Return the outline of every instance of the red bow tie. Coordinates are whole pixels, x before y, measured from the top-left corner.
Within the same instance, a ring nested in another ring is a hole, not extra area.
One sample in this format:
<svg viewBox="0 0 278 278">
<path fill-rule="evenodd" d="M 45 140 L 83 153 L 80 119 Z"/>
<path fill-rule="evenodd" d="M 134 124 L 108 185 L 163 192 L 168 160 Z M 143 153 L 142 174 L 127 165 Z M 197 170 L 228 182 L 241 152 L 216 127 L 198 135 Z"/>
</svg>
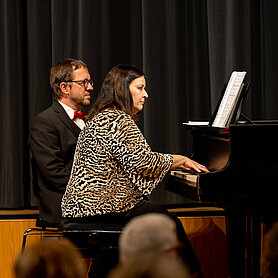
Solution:
<svg viewBox="0 0 278 278">
<path fill-rule="evenodd" d="M 74 121 L 78 118 L 80 118 L 80 119 L 84 120 L 84 112 L 82 112 L 74 111 L 74 116 L 72 120 Z"/>
</svg>

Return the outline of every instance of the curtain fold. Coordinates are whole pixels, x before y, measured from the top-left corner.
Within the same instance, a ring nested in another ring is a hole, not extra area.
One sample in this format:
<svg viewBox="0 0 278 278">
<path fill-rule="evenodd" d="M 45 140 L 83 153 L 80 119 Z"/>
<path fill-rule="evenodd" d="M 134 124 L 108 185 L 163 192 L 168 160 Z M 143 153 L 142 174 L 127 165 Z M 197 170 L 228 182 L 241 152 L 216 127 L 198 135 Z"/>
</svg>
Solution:
<svg viewBox="0 0 278 278">
<path fill-rule="evenodd" d="M 276 75 L 278 60 L 276 53 L 278 46 L 278 5 L 275 0 L 262 1 L 258 0 L 131 0 L 43 0 L 1 0 L 0 21 L 0 50 L 2 54 L 0 58 L 1 105 L 0 160 L 0 208 L 21 208 L 36 205 L 36 199 L 33 197 L 30 176 L 28 138 L 29 125 L 36 115 L 52 103 L 52 94 L 49 82 L 49 71 L 51 66 L 66 57 L 82 59 L 88 64 L 95 85 L 92 100 L 96 97 L 105 76 L 110 69 L 117 64 L 129 64 L 139 67 L 146 73 L 148 98 L 138 124 L 153 149 L 157 151 L 190 155 L 191 147 L 190 133 L 185 129 L 182 123 L 189 120 L 208 121 L 215 108 L 223 87 L 233 70 L 244 70 L 248 72 L 246 80 L 251 82 L 251 89 L 244 103 L 243 112 L 251 119 L 278 119 L 276 84 Z M 180 202 L 176 196 L 168 197 L 162 185 L 153 198 L 158 202 Z"/>
<path fill-rule="evenodd" d="M 24 1 L 11 1 L 3 0 L 1 4 L 0 19 L 1 17 L 1 52 L 0 81 L 1 85 L 0 104 L 1 127 L 0 134 L 0 148 L 1 152 L 0 165 L 0 207 L 11 207 L 24 206 L 25 202 L 25 186 L 28 181 L 28 163 L 24 164 L 28 159 L 26 147 L 27 137 L 28 132 L 25 128 L 28 123 L 28 118 L 26 113 L 28 108 L 28 97 L 26 89 L 27 84 L 26 63 L 26 44 L 24 43 L 26 36 L 26 10 Z"/>
</svg>

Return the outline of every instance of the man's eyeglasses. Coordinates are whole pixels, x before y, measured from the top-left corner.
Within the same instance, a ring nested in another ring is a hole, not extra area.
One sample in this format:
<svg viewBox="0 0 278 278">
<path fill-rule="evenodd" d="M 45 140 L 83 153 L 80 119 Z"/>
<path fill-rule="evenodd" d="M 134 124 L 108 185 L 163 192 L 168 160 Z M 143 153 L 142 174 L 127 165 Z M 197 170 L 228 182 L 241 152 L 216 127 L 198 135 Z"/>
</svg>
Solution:
<svg viewBox="0 0 278 278">
<path fill-rule="evenodd" d="M 88 80 L 89 79 L 85 79 L 83 80 L 79 80 L 65 81 L 66 82 L 74 82 L 80 85 L 81 86 L 83 85 L 85 89 L 87 88 L 89 84 L 92 86 L 93 86 L 93 81 L 92 79 Z"/>
</svg>

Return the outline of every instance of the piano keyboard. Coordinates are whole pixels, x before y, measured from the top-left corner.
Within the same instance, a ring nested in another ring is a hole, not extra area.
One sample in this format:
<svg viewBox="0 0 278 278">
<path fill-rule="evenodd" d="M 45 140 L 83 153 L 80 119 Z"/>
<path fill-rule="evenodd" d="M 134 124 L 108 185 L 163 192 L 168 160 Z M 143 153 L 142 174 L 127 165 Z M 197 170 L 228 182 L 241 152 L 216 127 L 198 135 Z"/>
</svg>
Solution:
<svg viewBox="0 0 278 278">
<path fill-rule="evenodd" d="M 188 181 L 196 185 L 198 182 L 199 175 L 197 174 L 193 174 L 184 170 L 176 170 L 178 169 L 170 171 L 170 175 L 173 176 L 180 178 L 186 181 Z"/>
</svg>

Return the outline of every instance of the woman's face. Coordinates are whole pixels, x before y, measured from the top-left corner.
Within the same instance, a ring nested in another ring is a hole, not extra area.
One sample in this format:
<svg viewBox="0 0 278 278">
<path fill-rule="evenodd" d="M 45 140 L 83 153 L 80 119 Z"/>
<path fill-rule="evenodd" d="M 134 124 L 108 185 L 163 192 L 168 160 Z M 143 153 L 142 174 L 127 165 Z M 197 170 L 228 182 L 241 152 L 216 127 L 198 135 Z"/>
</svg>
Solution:
<svg viewBox="0 0 278 278">
<path fill-rule="evenodd" d="M 148 95 L 146 91 L 145 92 L 146 82 L 144 75 L 140 77 L 135 79 L 130 83 L 129 87 L 130 91 L 133 101 L 133 105 L 135 112 L 136 113 L 142 110 L 146 98 L 148 98 Z"/>
</svg>

